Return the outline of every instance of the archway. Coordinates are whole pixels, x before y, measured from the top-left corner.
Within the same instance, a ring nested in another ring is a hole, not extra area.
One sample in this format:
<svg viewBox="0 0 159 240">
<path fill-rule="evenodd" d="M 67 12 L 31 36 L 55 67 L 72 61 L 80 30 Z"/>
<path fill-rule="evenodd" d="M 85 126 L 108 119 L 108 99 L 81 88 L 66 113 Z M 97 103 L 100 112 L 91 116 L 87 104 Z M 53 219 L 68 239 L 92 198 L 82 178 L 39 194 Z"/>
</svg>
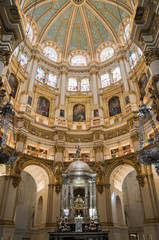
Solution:
<svg viewBox="0 0 159 240">
<path fill-rule="evenodd" d="M 19 240 L 20 239 L 30 239 L 30 238 L 32 227 L 37 228 L 37 229 L 44 224 L 46 224 L 47 203 L 48 197 L 48 191 L 49 177 L 46 171 L 41 167 L 37 165 L 29 165 L 24 168 L 22 174 L 21 173 L 22 179 L 20 183 L 18 191 L 16 209 L 15 221 L 16 225 L 15 235 L 15 239 Z"/>
<path fill-rule="evenodd" d="M 134 240 L 134 236 L 136 236 L 135 240 L 143 234 L 143 226 L 142 226 L 144 219 L 142 204 L 141 199 L 138 182 L 137 183 L 136 176 L 136 172 L 134 168 L 130 165 L 127 164 L 117 165 L 111 173 L 110 177 L 111 189 L 111 202 L 112 204 L 113 222 L 116 227 L 123 229 L 121 228 L 127 229 L 127 238 L 129 234 L 129 238 L 130 240 L 132 235 Z M 122 229 L 120 233 L 120 235 L 118 231 L 118 238 L 120 239 L 122 236 Z"/>
</svg>

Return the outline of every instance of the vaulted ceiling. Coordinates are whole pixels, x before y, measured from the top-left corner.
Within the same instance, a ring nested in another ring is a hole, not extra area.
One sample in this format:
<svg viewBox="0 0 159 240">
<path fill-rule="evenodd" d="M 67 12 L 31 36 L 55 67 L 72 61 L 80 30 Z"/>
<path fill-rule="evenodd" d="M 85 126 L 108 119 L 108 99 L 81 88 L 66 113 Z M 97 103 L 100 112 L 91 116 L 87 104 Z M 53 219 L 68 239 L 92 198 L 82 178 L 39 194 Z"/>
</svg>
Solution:
<svg viewBox="0 0 159 240">
<path fill-rule="evenodd" d="M 128 0 L 29 0 L 25 2 L 23 10 L 24 14 L 33 18 L 37 25 L 38 31 L 38 42 L 42 44 L 45 41 L 51 41 L 58 45 L 62 51 L 65 58 L 71 51 L 76 50 L 84 50 L 88 52 L 93 58 L 97 49 L 100 44 L 106 41 L 111 41 L 116 44 L 120 42 L 119 35 L 119 28 L 124 18 L 131 17 L 132 12 Z"/>
</svg>

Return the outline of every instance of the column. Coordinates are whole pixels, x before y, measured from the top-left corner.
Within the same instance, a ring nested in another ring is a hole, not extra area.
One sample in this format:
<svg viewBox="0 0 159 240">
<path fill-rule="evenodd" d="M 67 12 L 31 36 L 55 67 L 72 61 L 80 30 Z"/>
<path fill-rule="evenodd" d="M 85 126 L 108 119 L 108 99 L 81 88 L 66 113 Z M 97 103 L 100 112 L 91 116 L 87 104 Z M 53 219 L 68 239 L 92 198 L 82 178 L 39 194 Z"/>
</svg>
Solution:
<svg viewBox="0 0 159 240">
<path fill-rule="evenodd" d="M 66 89 L 66 79 L 67 73 L 66 69 L 63 69 L 61 72 L 61 87 L 60 91 L 61 89 L 60 96 L 60 105 L 65 105 L 65 101 Z"/>
<path fill-rule="evenodd" d="M 89 216 L 88 209 L 88 182 L 86 182 L 85 185 L 85 217 Z"/>
<path fill-rule="evenodd" d="M 30 78 L 28 89 L 29 92 L 32 92 L 33 91 L 33 87 L 36 75 L 37 70 L 38 60 L 35 56 L 33 59 L 34 59 L 33 62 L 31 73 Z"/>
<path fill-rule="evenodd" d="M 10 52 L 9 51 L 1 50 L 0 51 L 0 77 L 2 74 L 3 69 L 7 64 L 8 66 L 10 56 Z"/>
<path fill-rule="evenodd" d="M 154 240 L 158 240 L 159 232 L 159 213 L 158 200 L 156 194 L 156 190 L 152 173 L 151 168 L 151 166 L 146 166 L 142 165 L 140 174 L 138 174 L 136 178 L 137 178 L 139 184 L 139 188 L 140 190 L 142 203 L 144 215 L 144 223 L 143 228 L 144 226 L 144 232 L 145 236 L 150 235 L 152 235 L 152 239 Z"/>
<path fill-rule="evenodd" d="M 48 193 L 47 208 L 46 223 L 47 226 L 51 226 L 53 221 L 52 217 L 53 215 L 53 196 L 54 186 L 53 184 L 49 184 L 48 187 Z"/>
<path fill-rule="evenodd" d="M 107 224 L 109 225 L 113 225 L 112 210 L 111 199 L 110 184 L 106 184 L 105 190 L 106 198 L 106 206 L 107 220 Z"/>
<path fill-rule="evenodd" d="M 90 214 L 89 212 L 91 218 L 93 215 L 92 207 L 94 206 L 92 206 L 93 200 L 92 202 L 93 198 L 92 200 L 93 196 L 92 187 L 92 183 L 90 183 Z"/>
<path fill-rule="evenodd" d="M 96 183 L 94 181 L 93 185 L 94 193 L 94 207 L 96 210 Z"/>
<path fill-rule="evenodd" d="M 14 188 L 13 184 L 12 183 L 12 177 L 10 176 L 0 176 L 0 190 L 1 188 L 0 195 L 0 235 L 0 239 L 4 239 L 4 240 L 8 239 L 12 239 L 14 235 L 15 224 L 14 221 L 16 205 L 17 193 L 17 188 Z"/>
<path fill-rule="evenodd" d="M 98 105 L 99 104 L 98 101 L 98 92 L 97 77 L 97 72 L 95 68 L 93 68 L 90 73 L 91 73 L 92 82 L 92 86 L 93 100 L 93 105 Z"/>
<path fill-rule="evenodd" d="M 73 188 L 73 184 L 71 181 L 70 188 L 70 208 L 72 218 L 73 216 L 73 211 L 74 213 L 73 208 L 73 203 L 74 195 Z"/>
<path fill-rule="evenodd" d="M 69 184 L 67 182 L 66 187 L 66 209 L 68 209 L 68 205 L 69 201 L 68 203 L 69 190 Z"/>
<path fill-rule="evenodd" d="M 121 72 L 124 88 L 126 93 L 127 92 L 129 91 L 129 87 L 127 78 L 127 74 L 124 60 L 122 58 L 119 62 Z"/>
</svg>

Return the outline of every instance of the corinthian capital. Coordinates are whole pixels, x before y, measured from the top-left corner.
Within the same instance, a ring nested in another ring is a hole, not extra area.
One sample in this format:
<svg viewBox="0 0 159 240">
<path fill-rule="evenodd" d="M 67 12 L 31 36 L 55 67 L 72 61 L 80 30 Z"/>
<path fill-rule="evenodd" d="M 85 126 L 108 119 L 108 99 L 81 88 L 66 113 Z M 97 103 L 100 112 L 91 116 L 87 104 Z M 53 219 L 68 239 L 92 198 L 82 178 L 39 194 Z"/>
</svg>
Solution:
<svg viewBox="0 0 159 240">
<path fill-rule="evenodd" d="M 1 61 L 5 64 L 3 65 L 8 65 L 10 56 L 11 53 L 8 51 L 0 50 L 0 61 Z"/>
<path fill-rule="evenodd" d="M 152 49 L 149 50 L 144 52 L 144 55 L 146 63 L 148 66 L 150 65 L 152 61 L 159 60 L 159 50 L 156 48 Z"/>
</svg>

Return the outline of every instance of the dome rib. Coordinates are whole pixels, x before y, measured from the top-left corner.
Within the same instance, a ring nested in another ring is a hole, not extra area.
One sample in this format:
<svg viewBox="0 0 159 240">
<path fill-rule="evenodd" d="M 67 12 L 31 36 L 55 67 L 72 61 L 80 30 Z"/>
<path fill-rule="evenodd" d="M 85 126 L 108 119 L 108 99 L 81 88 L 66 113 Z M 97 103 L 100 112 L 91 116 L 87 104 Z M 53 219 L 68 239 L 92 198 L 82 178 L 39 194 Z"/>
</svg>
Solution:
<svg viewBox="0 0 159 240">
<path fill-rule="evenodd" d="M 118 37 L 115 31 L 108 21 L 103 17 L 99 11 L 97 11 L 97 10 L 90 2 L 86 2 L 85 4 L 88 9 L 92 12 L 93 12 L 93 13 L 100 21 L 108 31 L 110 33 L 114 40 L 116 44 L 119 43 Z"/>
<path fill-rule="evenodd" d="M 73 10 L 72 8 L 71 16 L 69 20 L 69 25 L 68 23 L 69 27 L 68 30 L 66 34 L 65 42 L 64 47 L 64 58 L 68 57 L 67 56 L 69 46 L 71 39 L 73 28 L 75 21 L 75 19 L 78 8 L 76 5 L 73 5 Z"/>
<path fill-rule="evenodd" d="M 117 7 L 119 6 L 119 8 L 123 10 L 129 14 L 130 17 L 132 14 L 131 8 L 126 4 L 120 1 L 116 0 L 103 0 L 103 3 L 107 3 Z"/>
<path fill-rule="evenodd" d="M 38 0 L 40 1 L 35 1 L 27 6 L 26 9 L 25 6 L 27 5 L 27 1 L 26 3 L 24 6 L 24 11 L 23 9 L 24 13 L 25 14 L 26 14 L 34 9 L 36 5 L 36 8 L 41 5 L 46 4 L 50 2 L 52 2 L 52 0 Z"/>
<path fill-rule="evenodd" d="M 83 24 L 84 26 L 87 39 L 89 48 L 90 50 L 90 54 L 91 58 L 94 58 L 94 48 L 93 41 L 92 37 L 91 32 L 88 21 L 87 20 L 86 14 L 85 10 L 83 6 L 80 7 L 81 13 L 82 18 L 83 16 Z"/>
<path fill-rule="evenodd" d="M 72 3 L 68 1 L 68 2 L 65 3 L 55 14 L 49 21 L 46 25 L 41 32 L 39 36 L 39 39 L 38 39 L 40 43 L 42 43 L 44 38 L 45 38 L 45 37 L 49 30 L 52 26 L 65 11 L 69 9 L 68 8 L 72 5 Z"/>
</svg>

